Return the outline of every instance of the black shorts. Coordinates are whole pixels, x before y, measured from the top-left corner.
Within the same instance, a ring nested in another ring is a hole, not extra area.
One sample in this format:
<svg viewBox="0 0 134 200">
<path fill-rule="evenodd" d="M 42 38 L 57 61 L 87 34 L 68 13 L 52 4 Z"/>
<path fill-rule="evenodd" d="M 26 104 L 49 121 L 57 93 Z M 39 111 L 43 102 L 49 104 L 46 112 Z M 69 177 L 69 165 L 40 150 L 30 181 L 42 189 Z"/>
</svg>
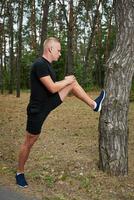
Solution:
<svg viewBox="0 0 134 200">
<path fill-rule="evenodd" d="M 44 121 L 47 117 L 49 113 L 61 104 L 62 102 L 58 93 L 54 93 L 56 94 L 51 95 L 48 99 L 46 103 L 40 104 L 36 102 L 31 102 L 28 104 L 27 111 L 27 120 L 26 131 L 28 131 L 30 133 L 35 135 L 40 134 L 42 126 Z"/>
</svg>

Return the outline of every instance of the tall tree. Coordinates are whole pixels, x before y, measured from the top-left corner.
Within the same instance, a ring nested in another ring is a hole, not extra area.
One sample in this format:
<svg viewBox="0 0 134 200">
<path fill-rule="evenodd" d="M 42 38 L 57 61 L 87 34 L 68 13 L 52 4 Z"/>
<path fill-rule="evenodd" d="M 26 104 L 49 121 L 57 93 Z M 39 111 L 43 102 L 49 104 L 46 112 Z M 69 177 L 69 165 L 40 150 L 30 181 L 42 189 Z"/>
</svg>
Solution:
<svg viewBox="0 0 134 200">
<path fill-rule="evenodd" d="M 0 22 L 0 34 L 1 32 L 0 37 L 0 91 L 2 95 L 3 93 L 4 88 L 3 81 L 3 41 L 4 27 L 4 23 L 2 22 Z M 0 6 L 0 19 L 2 19 L 2 15 L 5 3 L 5 1 L 2 1 L 1 5 Z"/>
<path fill-rule="evenodd" d="M 88 80 L 87 82 L 87 77 L 88 71 L 87 71 L 89 63 L 89 56 L 91 49 L 93 40 L 96 27 L 98 17 L 99 13 L 100 3 L 101 5 L 102 0 L 101 0 L 97 1 L 97 3 L 95 13 L 93 18 L 93 22 L 92 24 L 90 38 L 89 36 L 86 52 L 85 57 L 85 61 L 83 67 L 83 75 L 84 85 L 87 84 Z M 90 2 L 86 1 L 86 5 L 90 4 L 88 3 Z M 88 8 L 87 9 L 88 11 Z"/>
<path fill-rule="evenodd" d="M 103 87 L 103 71 L 102 56 L 103 53 L 102 48 L 103 47 L 102 40 L 102 32 L 101 17 L 102 19 L 101 15 L 102 14 L 98 15 L 98 17 L 96 25 L 96 31 L 95 36 L 96 34 L 95 40 L 95 44 L 96 42 L 95 47 L 96 47 L 95 50 L 95 54 L 94 58 L 95 62 L 95 72 L 94 70 L 95 84 L 96 82 L 98 86 Z"/>
<path fill-rule="evenodd" d="M 107 12 L 99 21 L 98 19 L 98 24 L 96 26 L 97 20 L 96 15 L 99 14 L 99 4 L 102 0 L 88 1 L 90 0 L 80 0 L 76 1 L 72 0 L 57 0 L 59 1 L 51 0 L 48 1 L 44 0 L 28 0 L 23 2 L 24 8 L 23 16 L 25 20 L 23 22 L 23 30 L 21 27 L 21 35 L 23 35 L 23 47 L 19 48 L 22 39 L 18 39 L 19 34 L 20 20 L 21 11 L 19 8 L 19 4 L 21 4 L 21 1 L 10 1 L 12 0 L 4 1 L 2 0 L 0 4 L 0 21 L 1 25 L 0 46 L 0 51 L 1 67 L 3 78 L 4 88 L 8 89 L 10 86 L 10 91 L 12 91 L 12 85 L 13 85 L 14 89 L 16 85 L 14 85 L 15 81 L 11 82 L 13 80 L 12 76 L 14 71 L 14 78 L 17 77 L 17 81 L 18 85 L 25 83 L 28 76 L 29 70 L 24 63 L 27 63 L 28 67 L 31 64 L 34 54 L 38 55 L 42 53 L 42 44 L 47 36 L 47 35 L 51 36 L 54 35 L 60 38 L 63 49 L 63 61 L 61 58 L 60 63 L 62 60 L 62 66 L 66 66 L 66 73 L 70 73 L 75 72 L 78 79 L 82 82 L 82 79 L 86 80 L 85 77 L 83 78 L 83 63 L 88 62 L 86 67 L 92 66 L 94 67 L 90 67 L 91 74 L 84 72 L 85 76 L 88 74 L 88 77 L 94 84 L 93 79 L 92 72 L 101 71 L 101 68 L 96 68 L 100 61 L 99 56 L 101 57 L 102 65 L 103 65 L 104 60 L 101 55 L 103 55 L 104 49 L 106 45 L 109 53 L 111 46 L 112 42 L 106 44 L 107 24 L 107 20 L 105 20 L 105 29 L 101 30 L 102 27 L 99 23 L 102 23 L 102 19 L 106 19 Z M 17 66 L 17 71 L 15 67 L 15 69 L 10 69 L 13 65 L 13 57 L 17 59 L 17 65 L 14 64 L 14 67 Z M 98 44 L 95 35 L 96 31 L 98 25 L 98 30 L 99 42 Z M 109 5 L 108 0 L 107 0 L 105 5 L 106 5 L 106 11 Z M 22 60 L 19 55 L 19 51 L 21 48 Z M 95 49 L 97 51 L 96 58 L 94 55 Z M 19 83 L 20 77 L 19 79 L 20 73 L 21 73 L 21 82 Z M 21 65 L 21 72 L 19 70 L 19 65 Z M 62 77 L 64 73 L 62 69 L 61 75 Z M 113 32 L 113 23 L 112 25 L 112 34 Z M 99 47 L 99 43 L 102 47 L 102 48 Z M 13 8 L 13 14 L 11 13 Z M 35 50 L 39 47 L 39 50 Z M 105 42 L 105 46 L 103 45 Z"/>
<path fill-rule="evenodd" d="M 73 65 L 73 47 L 74 31 L 74 11 L 73 0 L 69 0 L 68 5 L 68 13 L 66 7 L 65 2 L 66 1 L 62 0 L 62 2 L 59 0 L 59 2 L 62 8 L 66 22 L 67 28 L 67 48 L 66 61 L 66 65 L 65 74 L 72 74 L 74 72 Z"/>
<path fill-rule="evenodd" d="M 114 8 L 112 4 L 111 8 L 109 8 L 110 10 L 108 14 L 107 12 L 108 17 L 107 26 L 108 26 L 107 30 L 106 45 L 105 52 L 104 53 L 104 57 L 105 63 L 107 61 L 110 53 L 110 41 L 112 29 L 112 21 Z"/>
<path fill-rule="evenodd" d="M 9 53 L 10 55 L 9 60 L 10 58 L 9 65 L 10 76 L 9 85 L 9 94 L 12 94 L 13 92 L 13 78 L 14 80 L 13 75 L 13 69 L 14 63 L 13 65 L 14 59 L 13 44 L 14 39 L 13 28 L 13 13 L 12 0 L 10 0 L 8 3 L 7 9 L 8 13 L 9 25 L 9 34 L 8 32 L 9 36 Z"/>
<path fill-rule="evenodd" d="M 3 51 L 2 53 L 3 45 L 3 23 L 0 23 L 0 33 L 1 31 L 0 40 L 0 90 L 2 95 L 3 93 L 3 86 L 4 88 L 3 81 Z"/>
<path fill-rule="evenodd" d="M 36 26 L 36 11 L 35 4 L 35 0 L 30 1 L 32 0 L 30 0 L 29 3 L 31 12 L 30 21 L 31 31 L 29 32 L 31 32 L 30 36 L 31 42 L 30 41 L 31 47 L 31 48 L 35 53 L 36 56 L 37 54 L 37 41 Z"/>
<path fill-rule="evenodd" d="M 72 74 L 74 70 L 73 67 L 73 46 L 74 30 L 74 15 L 73 0 L 70 0 L 69 3 L 69 20 L 67 22 L 67 28 L 68 26 L 67 33 L 67 57 L 66 70 L 66 74 Z"/>
<path fill-rule="evenodd" d="M 42 54 L 42 46 L 44 41 L 47 37 L 47 33 L 48 29 L 47 26 L 48 28 L 48 16 L 49 8 L 51 1 L 52 0 L 43 0 L 42 5 L 43 3 L 42 9 L 43 7 L 43 15 L 42 20 L 41 33 L 41 37 L 40 50 L 40 54 Z"/>
<path fill-rule="evenodd" d="M 134 24 L 133 26 L 134 18 L 134 4 L 133 0 L 114 0 L 114 4 L 116 20 L 118 32 L 117 37 L 116 46 L 107 62 L 107 67 L 105 83 L 105 87 L 107 95 L 100 117 L 99 127 L 100 135 L 99 137 L 100 167 L 102 170 L 114 175 L 126 175 L 128 172 L 128 120 L 129 98 L 130 92 L 133 74 L 134 74 L 134 38 L 133 40 L 134 32 Z"/>
<path fill-rule="evenodd" d="M 6 72 L 7 68 L 7 41 L 8 37 L 7 32 L 7 12 L 6 14 L 7 10 L 7 4 L 5 4 L 3 18 L 3 27 L 4 25 L 3 30 L 3 68 Z"/>
<path fill-rule="evenodd" d="M 18 16 L 18 36 L 17 40 L 18 39 L 17 54 L 17 64 L 16 62 L 17 68 L 17 72 L 16 77 L 17 75 L 16 79 L 17 77 L 16 90 L 16 96 L 19 97 L 20 97 L 20 72 L 21 64 L 22 48 L 22 29 L 23 17 L 23 13 L 24 1 L 22 0 L 19 1 Z"/>
</svg>

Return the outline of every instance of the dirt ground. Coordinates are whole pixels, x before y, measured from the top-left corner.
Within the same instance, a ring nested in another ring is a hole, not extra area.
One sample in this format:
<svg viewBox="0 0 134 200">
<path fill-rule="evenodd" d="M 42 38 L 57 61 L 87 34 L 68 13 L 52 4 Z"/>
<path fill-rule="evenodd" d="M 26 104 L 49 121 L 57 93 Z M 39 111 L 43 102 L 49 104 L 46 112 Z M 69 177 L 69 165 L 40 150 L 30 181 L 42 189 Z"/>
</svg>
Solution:
<svg viewBox="0 0 134 200">
<path fill-rule="evenodd" d="M 29 186 L 27 189 L 20 190 L 15 184 L 15 180 L 14 178 L 16 170 L 18 153 L 19 147 L 24 138 L 26 119 L 26 108 L 29 97 L 29 93 L 22 93 L 20 99 L 12 95 L 4 95 L 0 96 L 0 177 L 0 185 L 5 185 L 29 196 L 33 195 L 42 200 L 123 200 L 134 200 L 134 158 L 133 154 L 134 150 L 134 130 L 133 126 L 134 116 L 134 103 L 130 103 L 129 116 L 129 175 L 125 177 L 115 177 L 107 175 L 98 169 L 98 125 L 99 113 L 95 113 L 82 102 L 74 97 L 68 97 L 64 103 L 49 115 L 43 127 L 43 129 L 39 139 L 33 148 L 26 166 L 26 175 Z M 98 93 L 90 93 L 91 97 L 95 98 Z"/>
</svg>

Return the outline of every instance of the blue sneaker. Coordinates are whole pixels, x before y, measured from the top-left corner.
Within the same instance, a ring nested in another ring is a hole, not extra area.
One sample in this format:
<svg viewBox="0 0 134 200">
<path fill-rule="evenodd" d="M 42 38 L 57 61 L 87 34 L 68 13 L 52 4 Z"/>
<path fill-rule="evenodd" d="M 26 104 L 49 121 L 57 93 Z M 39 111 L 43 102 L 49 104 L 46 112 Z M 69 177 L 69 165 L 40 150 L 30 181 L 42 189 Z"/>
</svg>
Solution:
<svg viewBox="0 0 134 200">
<path fill-rule="evenodd" d="M 95 109 L 94 110 L 95 112 L 99 112 L 101 110 L 102 104 L 103 101 L 106 95 L 106 94 L 105 90 L 102 90 L 100 94 L 94 101 L 95 101 L 97 105 Z"/>
<path fill-rule="evenodd" d="M 24 174 L 23 173 L 18 175 L 16 173 L 15 179 L 16 177 L 16 184 L 20 186 L 21 187 L 26 188 L 28 185 L 25 178 Z"/>
</svg>

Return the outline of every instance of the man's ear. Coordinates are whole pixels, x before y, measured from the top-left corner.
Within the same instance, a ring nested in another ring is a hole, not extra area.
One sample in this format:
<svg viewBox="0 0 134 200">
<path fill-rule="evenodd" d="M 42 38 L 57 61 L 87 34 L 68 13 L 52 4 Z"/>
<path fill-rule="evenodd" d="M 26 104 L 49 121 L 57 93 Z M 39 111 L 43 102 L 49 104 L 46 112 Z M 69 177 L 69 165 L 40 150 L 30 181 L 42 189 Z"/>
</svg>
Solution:
<svg viewBox="0 0 134 200">
<path fill-rule="evenodd" d="M 53 48 L 51 46 L 49 49 L 50 54 L 51 53 Z"/>
</svg>

